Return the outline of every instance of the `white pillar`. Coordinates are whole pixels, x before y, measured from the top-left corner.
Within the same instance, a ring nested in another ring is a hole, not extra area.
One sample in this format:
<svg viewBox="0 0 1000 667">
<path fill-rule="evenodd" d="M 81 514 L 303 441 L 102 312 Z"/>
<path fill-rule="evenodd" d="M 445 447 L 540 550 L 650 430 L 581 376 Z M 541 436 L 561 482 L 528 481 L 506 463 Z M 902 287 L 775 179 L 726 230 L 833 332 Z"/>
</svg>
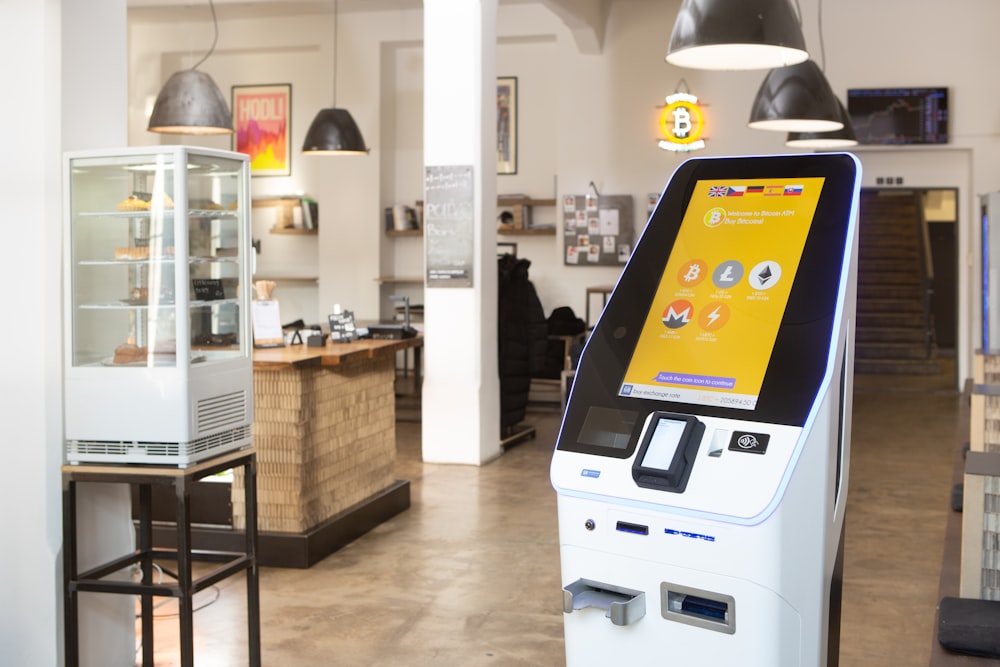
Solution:
<svg viewBox="0 0 1000 667">
<path fill-rule="evenodd" d="M 60 469 L 63 458 L 62 411 L 62 184 L 61 155 L 68 148 L 119 145 L 126 143 L 127 47 L 125 0 L 7 0 L 0 4 L 0 36 L 14 58 L 4 70 L 4 81 L 15 94 L 0 110 L 8 157 L 0 168 L 0 190 L 4 195 L 3 230 L 8 243 L 0 245 L 0 283 L 9 286 L 4 292 L 5 326 L 0 327 L 0 348 L 9 350 L 0 379 L 4 479 L 0 487 L 0 525 L 4 526 L 5 548 L 0 551 L 4 603 L 0 608 L 0 641 L 5 665 L 59 665 L 62 660 L 62 523 Z M 134 663 L 134 601 L 125 595 L 113 602 L 92 596 L 82 607 L 83 631 L 90 633 L 80 664 L 129 665 Z M 90 560 L 123 554 L 131 543 L 128 495 L 121 490 L 92 489 L 79 500 L 90 508 L 84 517 L 81 557 Z"/>
<path fill-rule="evenodd" d="M 61 151 L 124 147 L 128 140 L 128 45 L 126 0 L 62 0 L 61 81 Z M 77 495 L 78 566 L 84 570 L 130 552 L 134 547 L 129 488 L 123 484 L 80 484 Z M 80 665 L 131 665 L 135 659 L 135 602 L 132 596 L 85 593 L 79 597 L 79 645 Z M 131 573 L 123 572 L 115 578 L 128 578 Z M 61 312 L 51 314 L 61 322 Z M 62 446 L 60 431 L 60 458 Z"/>
<path fill-rule="evenodd" d="M 4 572 L 0 610 L 0 641 L 4 663 L 23 665 L 57 665 L 60 648 L 60 607 L 61 582 L 58 556 L 61 538 L 59 468 L 61 435 L 59 410 L 60 336 L 59 226 L 60 198 L 59 163 L 60 110 L 59 106 L 60 0 L 8 0 L 0 4 L 0 38 L 11 55 L 3 70 L 5 84 L 18 98 L 0 106 L 7 158 L 0 167 L 0 190 L 5 205 L 1 225 L 6 242 L 0 245 L 0 283 L 10 287 L 4 291 L 4 326 L 0 327 L 0 349 L 22 352 L 6 354 L 1 380 L 0 421 L 3 425 L 3 480 L 0 484 L 0 523 L 4 532 L 4 548 L 0 550 L 0 571 Z"/>
<path fill-rule="evenodd" d="M 497 317 L 495 103 L 496 0 L 424 0 L 424 162 L 426 167 L 472 167 L 473 207 L 464 223 L 471 227 L 471 287 L 441 287 L 428 284 L 425 289 L 425 373 L 423 387 L 422 444 L 424 461 L 480 465 L 500 455 L 500 403 L 497 364 Z M 424 233 L 428 252 L 433 252 L 435 243 L 446 242 Z"/>
</svg>

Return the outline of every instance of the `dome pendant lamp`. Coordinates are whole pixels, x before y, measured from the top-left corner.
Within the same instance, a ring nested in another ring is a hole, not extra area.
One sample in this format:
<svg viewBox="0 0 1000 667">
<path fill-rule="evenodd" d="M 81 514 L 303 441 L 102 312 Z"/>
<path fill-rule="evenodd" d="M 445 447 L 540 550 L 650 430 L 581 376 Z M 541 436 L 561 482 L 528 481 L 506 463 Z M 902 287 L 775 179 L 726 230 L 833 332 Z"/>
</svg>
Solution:
<svg viewBox="0 0 1000 667">
<path fill-rule="evenodd" d="M 795 65 L 770 70 L 764 80 L 753 103 L 748 126 L 752 128 L 788 132 L 823 132 L 839 130 L 845 126 L 841 119 L 840 104 L 818 65 L 812 59 Z"/>
<path fill-rule="evenodd" d="M 303 154 L 316 155 L 366 155 L 368 151 L 359 128 L 348 110 L 336 107 L 337 48 L 339 44 L 338 33 L 338 1 L 334 1 L 334 27 L 335 37 L 334 50 L 333 107 L 319 110 L 306 133 L 302 149 Z"/>
<path fill-rule="evenodd" d="M 681 67 L 716 70 L 747 70 L 776 68 L 803 62 L 808 58 L 799 18 L 788 0 L 683 0 L 671 36 L 666 57 L 668 63 Z"/>
<path fill-rule="evenodd" d="M 842 121 L 844 125 L 841 129 L 829 132 L 791 132 L 787 134 L 786 146 L 801 148 L 828 149 L 840 149 L 858 145 L 858 141 L 849 115 L 842 103 L 838 102 Z"/>
<path fill-rule="evenodd" d="M 218 38 L 218 24 L 213 2 L 209 0 L 215 33 L 212 46 L 202 59 L 190 69 L 176 72 L 170 77 L 158 95 L 149 120 L 148 131 L 161 133 L 203 135 L 214 134 L 225 134 L 233 132 L 231 113 L 223 94 L 209 75 L 196 70 L 214 51 Z"/>
</svg>

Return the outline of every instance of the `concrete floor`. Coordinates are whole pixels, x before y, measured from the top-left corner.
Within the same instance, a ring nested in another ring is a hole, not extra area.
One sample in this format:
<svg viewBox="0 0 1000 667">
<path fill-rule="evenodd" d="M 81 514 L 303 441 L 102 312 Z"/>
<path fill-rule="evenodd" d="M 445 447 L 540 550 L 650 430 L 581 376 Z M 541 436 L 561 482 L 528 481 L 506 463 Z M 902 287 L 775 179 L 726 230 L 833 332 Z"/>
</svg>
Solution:
<svg viewBox="0 0 1000 667">
<path fill-rule="evenodd" d="M 509 449 L 499 460 L 482 467 L 423 464 L 420 460 L 420 425 L 399 422 L 397 478 L 411 480 L 413 507 L 307 570 L 261 568 L 262 646 L 263 665 L 436 666 L 531 666 L 564 664 L 556 498 L 547 478 L 559 417 L 550 411 L 529 414 L 526 422 L 537 427 L 537 437 Z M 846 532 L 841 667 L 894 667 L 927 665 L 934 636 L 934 617 L 959 403 L 950 378 L 858 378 L 855 396 L 852 460 Z M 245 585 L 237 576 L 200 595 L 195 616 L 197 666 L 245 666 Z M 176 666 L 176 620 L 168 603 L 157 610 L 156 665 Z"/>
</svg>

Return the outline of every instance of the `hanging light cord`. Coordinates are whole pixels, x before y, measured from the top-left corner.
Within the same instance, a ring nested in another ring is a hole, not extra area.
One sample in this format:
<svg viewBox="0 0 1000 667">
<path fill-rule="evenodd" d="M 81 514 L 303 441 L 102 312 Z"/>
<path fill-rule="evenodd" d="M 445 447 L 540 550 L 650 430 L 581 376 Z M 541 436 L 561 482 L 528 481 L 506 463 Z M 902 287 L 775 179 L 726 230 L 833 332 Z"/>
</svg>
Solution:
<svg viewBox="0 0 1000 667">
<path fill-rule="evenodd" d="M 337 52 L 339 45 L 339 41 L 338 18 L 339 14 L 338 9 L 339 0 L 334 0 L 334 25 L 335 39 L 333 59 L 333 108 L 336 108 L 337 69 Z"/>
<path fill-rule="evenodd" d="M 823 32 L 823 4 L 822 0 L 818 0 L 818 26 L 820 50 L 821 62 L 820 61 L 821 70 L 825 72 L 825 49 Z"/>
<path fill-rule="evenodd" d="M 209 0 L 209 4 L 213 20 L 214 30 L 214 36 L 212 44 L 209 50 L 191 69 L 194 70 L 204 62 L 205 62 L 210 55 L 214 52 L 218 39 L 219 30 L 218 29 L 218 23 L 216 13 L 214 6 L 213 0 Z"/>
<path fill-rule="evenodd" d="M 823 0 L 818 0 L 818 26 L 820 53 L 820 67 L 821 71 L 825 72 L 825 50 L 822 20 L 822 14 Z M 799 0 L 795 0 L 795 6 L 799 21 L 799 27 L 802 28 L 802 12 Z"/>
</svg>

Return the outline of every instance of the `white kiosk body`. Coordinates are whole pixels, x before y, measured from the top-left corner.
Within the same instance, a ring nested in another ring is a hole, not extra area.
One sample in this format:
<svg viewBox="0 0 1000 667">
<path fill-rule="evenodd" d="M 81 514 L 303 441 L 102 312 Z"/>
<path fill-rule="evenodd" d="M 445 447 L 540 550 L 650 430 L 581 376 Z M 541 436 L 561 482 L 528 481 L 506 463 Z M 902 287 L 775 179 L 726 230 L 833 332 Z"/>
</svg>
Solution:
<svg viewBox="0 0 1000 667">
<path fill-rule="evenodd" d="M 857 241 L 856 223 L 860 165 L 850 154 L 693 159 L 681 165 L 668 183 L 581 356 L 551 466 L 551 480 L 557 494 L 568 665 L 645 665 L 777 667 L 837 665 L 839 646 L 840 573 L 850 445 Z"/>
</svg>

